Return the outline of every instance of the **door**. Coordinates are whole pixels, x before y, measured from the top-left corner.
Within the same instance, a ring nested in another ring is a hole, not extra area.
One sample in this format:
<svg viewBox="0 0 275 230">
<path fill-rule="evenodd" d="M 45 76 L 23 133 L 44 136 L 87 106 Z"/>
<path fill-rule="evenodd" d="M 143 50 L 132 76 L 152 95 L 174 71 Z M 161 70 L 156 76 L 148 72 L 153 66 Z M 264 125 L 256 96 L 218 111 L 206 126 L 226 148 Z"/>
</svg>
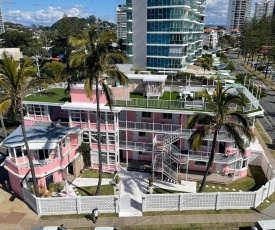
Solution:
<svg viewBox="0 0 275 230">
<path fill-rule="evenodd" d="M 225 142 L 219 142 L 219 153 L 225 153 Z"/>
<path fill-rule="evenodd" d="M 49 190 L 49 185 L 52 183 L 54 183 L 53 176 L 53 174 L 49 175 L 46 177 L 46 185 Z"/>
</svg>

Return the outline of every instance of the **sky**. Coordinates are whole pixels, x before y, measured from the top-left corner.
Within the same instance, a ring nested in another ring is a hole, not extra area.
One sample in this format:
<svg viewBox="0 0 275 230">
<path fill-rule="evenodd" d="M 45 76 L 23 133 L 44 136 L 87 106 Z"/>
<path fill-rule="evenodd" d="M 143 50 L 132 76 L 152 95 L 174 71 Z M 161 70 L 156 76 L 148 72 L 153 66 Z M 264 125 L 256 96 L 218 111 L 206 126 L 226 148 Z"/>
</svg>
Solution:
<svg viewBox="0 0 275 230">
<path fill-rule="evenodd" d="M 15 0 L 0 0 L 0 5 L 2 9 L 3 18 L 4 22 L 8 22 L 19 23 L 27 26 L 38 25 L 50 26 L 61 18 L 66 14 L 68 16 L 79 16 L 83 18 L 93 15 L 102 19 L 105 20 L 116 23 L 116 15 L 115 10 L 117 5 L 124 4 L 127 0 L 54 0 Z M 225 25 L 227 16 L 228 0 L 206 0 L 206 13 L 205 22 L 206 24 Z M 253 10 L 255 6 L 255 1 L 259 2 L 259 0 L 253 0 L 252 9 Z"/>
</svg>

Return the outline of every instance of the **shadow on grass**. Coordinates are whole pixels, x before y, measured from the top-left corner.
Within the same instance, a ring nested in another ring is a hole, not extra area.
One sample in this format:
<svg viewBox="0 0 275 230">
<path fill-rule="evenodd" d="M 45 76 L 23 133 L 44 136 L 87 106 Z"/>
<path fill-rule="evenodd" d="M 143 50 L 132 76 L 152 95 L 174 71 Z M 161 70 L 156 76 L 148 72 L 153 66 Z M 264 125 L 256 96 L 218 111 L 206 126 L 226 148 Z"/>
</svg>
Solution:
<svg viewBox="0 0 275 230">
<path fill-rule="evenodd" d="M 251 189 L 248 190 L 250 191 L 255 191 L 261 188 L 261 187 L 267 183 L 267 180 L 261 167 L 259 166 L 254 166 L 250 165 L 249 167 L 250 173 L 251 173 L 253 178 L 254 178 L 255 184 Z"/>
</svg>

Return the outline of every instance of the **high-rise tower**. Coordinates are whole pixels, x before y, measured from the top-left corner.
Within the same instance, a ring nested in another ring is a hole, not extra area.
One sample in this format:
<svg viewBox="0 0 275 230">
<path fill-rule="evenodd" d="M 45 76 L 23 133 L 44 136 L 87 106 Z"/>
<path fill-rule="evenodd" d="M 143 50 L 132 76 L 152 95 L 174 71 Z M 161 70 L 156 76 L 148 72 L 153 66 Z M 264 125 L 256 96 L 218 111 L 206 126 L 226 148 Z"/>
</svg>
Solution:
<svg viewBox="0 0 275 230">
<path fill-rule="evenodd" d="M 192 64 L 195 59 L 201 55 L 202 51 L 203 33 L 205 4 L 205 0 L 200 0 L 196 1 L 190 0 L 126 0 L 127 14 L 127 53 L 133 64 L 134 68 L 144 70 L 180 71 L 186 68 L 188 64 Z"/>
<path fill-rule="evenodd" d="M 237 29 L 239 32 L 245 21 L 251 17 L 251 8 L 252 0 L 229 0 L 228 12 L 227 19 L 227 24 L 226 29 L 229 33 L 232 29 Z"/>
<path fill-rule="evenodd" d="M 4 23 L 2 13 L 2 9 L 0 5 L 0 34 L 5 32 Z"/>
</svg>

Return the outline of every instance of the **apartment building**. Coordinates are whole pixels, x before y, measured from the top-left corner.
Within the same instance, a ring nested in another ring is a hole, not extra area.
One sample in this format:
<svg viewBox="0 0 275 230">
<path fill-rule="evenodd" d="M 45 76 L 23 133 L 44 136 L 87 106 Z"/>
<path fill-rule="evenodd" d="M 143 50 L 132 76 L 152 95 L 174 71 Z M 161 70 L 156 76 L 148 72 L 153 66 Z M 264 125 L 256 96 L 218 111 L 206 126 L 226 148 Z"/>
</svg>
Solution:
<svg viewBox="0 0 275 230">
<path fill-rule="evenodd" d="M 241 28 L 246 20 L 249 20 L 251 16 L 251 12 L 252 0 L 229 0 L 228 11 L 227 19 L 227 23 L 226 28 L 227 32 L 229 32 L 233 29 L 237 29 L 240 31 Z"/>
<path fill-rule="evenodd" d="M 267 16 L 268 17 L 273 15 L 274 5 L 275 7 L 275 1 L 269 0 L 264 0 L 264 1 L 257 3 L 255 3 L 255 9 L 254 16 L 259 19 L 265 16 Z"/>
<path fill-rule="evenodd" d="M 205 0 L 194 1 L 186 0 L 126 0 L 126 6 L 128 7 L 127 16 L 127 34 L 126 51 L 130 61 L 133 65 L 135 69 L 146 70 L 180 71 L 186 68 L 188 64 L 193 64 L 194 60 L 202 54 L 203 31 L 205 6 Z"/>
<path fill-rule="evenodd" d="M 126 15 L 126 9 L 127 11 L 126 5 L 118 5 L 118 7 L 116 9 L 117 28 L 117 39 L 122 39 L 123 42 L 125 42 L 127 37 L 127 29 L 126 22 L 127 24 Z"/>
<path fill-rule="evenodd" d="M 212 28 L 206 28 L 208 29 L 204 29 L 204 33 L 203 46 L 206 46 L 210 48 L 210 49 L 214 49 L 217 48 L 218 44 L 218 34 L 217 30 L 216 30 Z"/>
<path fill-rule="evenodd" d="M 4 24 L 2 12 L 2 8 L 0 5 L 0 34 L 5 32 Z"/>
<path fill-rule="evenodd" d="M 160 180 L 164 180 L 176 183 L 183 179 L 192 179 L 192 172 L 203 172 L 206 168 L 211 149 L 212 133 L 203 141 L 200 151 L 193 151 L 189 149 L 188 140 L 194 129 L 186 129 L 187 118 L 197 111 L 208 112 L 208 102 L 198 94 L 205 88 L 210 94 L 214 93 L 215 85 L 194 85 L 190 83 L 173 87 L 173 93 L 165 85 L 167 75 L 150 75 L 128 74 L 129 82 L 127 87 L 117 86 L 114 82 L 107 80 L 113 92 L 114 102 L 112 110 L 110 110 L 104 95 L 100 88 L 100 111 L 101 144 L 103 164 L 103 171 L 113 172 L 119 169 L 122 164 L 126 167 L 135 162 L 148 165 L 154 176 Z M 97 124 L 96 113 L 97 109 L 95 97 L 91 100 L 87 98 L 83 84 L 77 84 L 71 87 L 70 95 L 65 94 L 63 88 L 54 88 L 50 89 L 58 96 L 51 97 L 30 95 L 23 100 L 26 110 L 25 122 L 28 141 L 32 156 L 36 175 L 39 185 L 45 185 L 48 189 L 50 183 L 66 180 L 68 174 L 78 176 L 83 166 L 80 154 L 76 151 L 82 142 L 91 144 L 91 167 L 98 170 Z M 211 168 L 211 173 L 215 173 L 222 178 L 222 183 L 229 182 L 247 175 L 248 167 L 248 158 L 251 152 L 250 144 L 244 139 L 246 146 L 246 152 L 243 157 L 236 147 L 234 139 L 222 130 L 218 135 L 218 142 L 214 162 Z M 30 167 L 20 126 L 2 142 L 2 146 L 7 147 L 8 151 L 5 167 L 8 171 L 12 190 L 23 196 L 21 186 L 31 183 Z M 229 91 L 233 94 L 242 93 L 247 99 L 246 107 L 237 109 L 244 109 L 251 121 L 251 128 L 253 129 L 255 116 L 263 112 L 258 110 L 259 102 L 248 89 L 239 84 L 229 85 L 235 87 Z M 197 128 L 203 124 L 197 124 Z"/>
</svg>

